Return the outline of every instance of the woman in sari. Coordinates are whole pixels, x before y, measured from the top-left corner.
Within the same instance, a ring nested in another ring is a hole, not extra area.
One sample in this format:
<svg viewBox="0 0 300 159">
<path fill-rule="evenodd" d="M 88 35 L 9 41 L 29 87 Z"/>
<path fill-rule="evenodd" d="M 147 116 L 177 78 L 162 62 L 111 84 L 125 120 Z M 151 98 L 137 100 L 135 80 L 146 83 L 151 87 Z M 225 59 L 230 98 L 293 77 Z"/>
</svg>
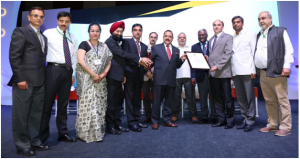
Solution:
<svg viewBox="0 0 300 159">
<path fill-rule="evenodd" d="M 100 36 L 101 28 L 98 23 L 90 23 L 88 30 L 90 40 L 81 42 L 78 49 L 78 62 L 76 70 L 77 82 L 77 93 L 79 97 L 78 106 L 78 112 L 76 122 L 76 131 L 78 139 L 79 139 L 87 143 L 95 141 L 101 142 L 105 134 L 105 114 L 107 107 L 107 88 L 106 75 L 110 68 L 111 64 L 112 54 L 106 44 L 98 41 Z"/>
</svg>

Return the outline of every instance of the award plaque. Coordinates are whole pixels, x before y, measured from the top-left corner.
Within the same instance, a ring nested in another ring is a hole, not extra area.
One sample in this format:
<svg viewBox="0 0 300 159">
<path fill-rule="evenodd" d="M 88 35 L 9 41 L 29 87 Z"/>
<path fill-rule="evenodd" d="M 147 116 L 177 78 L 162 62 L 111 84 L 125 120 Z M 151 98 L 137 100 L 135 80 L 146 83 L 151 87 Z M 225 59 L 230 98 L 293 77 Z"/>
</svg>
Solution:
<svg viewBox="0 0 300 159">
<path fill-rule="evenodd" d="M 187 56 L 187 58 L 191 68 L 193 69 L 210 70 L 210 67 L 203 53 L 197 52 L 185 52 Z"/>
</svg>

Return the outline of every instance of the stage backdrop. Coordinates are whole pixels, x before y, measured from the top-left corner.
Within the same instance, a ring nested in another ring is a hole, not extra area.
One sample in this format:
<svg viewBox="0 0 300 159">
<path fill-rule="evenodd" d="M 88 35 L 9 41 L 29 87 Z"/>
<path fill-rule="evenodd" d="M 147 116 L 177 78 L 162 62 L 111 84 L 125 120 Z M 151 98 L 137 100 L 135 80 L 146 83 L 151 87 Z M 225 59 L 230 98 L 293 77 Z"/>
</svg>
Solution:
<svg viewBox="0 0 300 159">
<path fill-rule="evenodd" d="M 212 25 L 213 21 L 219 19 L 224 22 L 224 29 L 223 31 L 232 35 L 234 34 L 231 21 L 232 17 L 239 15 L 244 18 L 244 30 L 258 33 L 261 29 L 258 24 L 258 14 L 262 11 L 269 11 L 273 17 L 273 24 L 276 26 L 286 27 L 293 45 L 294 51 L 294 62 L 291 67 L 291 74 L 289 79 L 288 77 L 288 95 L 289 99 L 298 99 L 298 68 L 294 68 L 298 63 L 298 2 L 256 1 L 236 1 L 232 2 L 210 1 L 195 1 L 191 2 L 171 2 L 156 4 L 137 5 L 108 8 L 87 9 L 71 11 L 73 18 L 73 22 L 70 27 L 70 31 L 76 35 L 79 45 L 81 41 L 88 40 L 88 34 L 87 32 L 88 24 L 92 22 L 97 22 L 101 24 L 102 30 L 100 40 L 103 43 L 110 35 L 109 30 L 112 23 L 123 20 L 125 23 L 124 37 L 132 37 L 131 28 L 134 23 L 141 23 L 143 27 L 142 43 L 143 42 L 147 45 L 149 42 L 148 37 L 151 32 L 158 32 L 158 39 L 157 43 L 163 43 L 163 34 L 165 30 L 172 30 L 174 34 L 174 39 L 172 43 L 174 46 L 178 46 L 177 37 L 180 32 L 186 33 L 187 37 L 187 45 L 191 47 L 194 44 L 198 42 L 198 29 L 205 28 L 208 32 L 208 37 L 211 38 L 214 34 Z"/>
<path fill-rule="evenodd" d="M 187 45 L 190 46 L 198 42 L 197 33 L 199 29 L 204 28 L 208 31 L 209 38 L 214 35 L 212 25 L 213 21 L 219 19 L 224 22 L 224 32 L 234 35 L 231 20 L 233 16 L 239 15 L 244 18 L 244 30 L 258 33 L 260 29 L 257 18 L 259 13 L 266 10 L 272 13 L 274 25 L 286 27 L 290 36 L 294 48 L 295 56 L 295 61 L 291 67 L 292 73 L 288 81 L 289 99 L 298 99 L 298 71 L 295 67 L 298 63 L 298 2 L 256 1 L 252 2 L 238 1 L 231 2 L 211 1 L 194 1 L 192 2 L 170 2 L 155 4 L 149 4 L 114 7 L 77 10 L 71 11 L 72 17 L 72 23 L 69 30 L 77 37 L 78 45 L 83 41 L 88 40 L 88 35 L 87 31 L 89 22 L 97 22 L 101 25 L 102 29 L 100 40 L 102 43 L 110 36 L 109 29 L 112 23 L 123 20 L 125 23 L 125 28 L 124 37 L 132 37 L 131 28 L 133 24 L 138 23 L 143 24 L 143 33 L 142 40 L 145 44 L 149 43 L 148 37 L 150 32 L 158 32 L 158 39 L 157 43 L 162 43 L 163 32 L 168 29 L 173 31 L 174 35 L 173 45 L 178 46 L 177 37 L 180 32 L 185 32 L 187 36 Z M 2 37 L 1 45 L 6 47 L 1 49 L 2 55 L 1 65 L 2 69 L 1 94 L 2 105 L 11 105 L 11 89 L 6 86 L 11 75 L 11 71 L 8 59 L 9 38 L 4 45 Z M 56 27 L 56 16 L 60 9 L 45 10 L 46 18 L 44 24 L 41 28 L 42 32 L 46 29 Z M 23 14 L 23 21 L 28 23 L 26 17 L 28 13 Z M 6 22 L 16 21 L 17 17 L 13 17 Z M 18 9 L 16 9 L 13 14 L 17 15 Z M 5 2 L 1 2 L 2 6 Z M 3 24 L 3 16 L 2 18 L 2 26 Z"/>
</svg>

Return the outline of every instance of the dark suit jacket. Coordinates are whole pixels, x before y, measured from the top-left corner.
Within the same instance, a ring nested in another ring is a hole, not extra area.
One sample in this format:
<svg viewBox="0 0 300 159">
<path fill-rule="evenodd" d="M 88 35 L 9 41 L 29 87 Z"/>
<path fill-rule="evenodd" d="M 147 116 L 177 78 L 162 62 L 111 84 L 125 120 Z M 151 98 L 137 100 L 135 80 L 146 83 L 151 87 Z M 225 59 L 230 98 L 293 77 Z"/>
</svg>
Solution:
<svg viewBox="0 0 300 159">
<path fill-rule="evenodd" d="M 113 39 L 111 35 L 105 42 L 108 47 L 112 53 L 113 55 L 113 57 L 111 61 L 111 66 L 110 70 L 107 75 L 107 78 L 113 79 L 119 81 L 123 81 L 124 79 L 125 73 L 124 75 L 125 63 L 125 59 L 128 60 L 132 61 L 134 63 L 138 64 L 139 60 L 139 56 L 129 53 L 123 48 L 125 47 L 124 43 L 126 43 L 124 39 L 123 38 L 121 48 L 118 43 L 118 42 Z"/>
<path fill-rule="evenodd" d="M 9 59 L 13 74 L 8 84 L 10 86 L 17 86 L 17 83 L 24 81 L 27 81 L 29 87 L 43 86 L 45 75 L 45 67 L 47 48 L 47 38 L 43 35 L 45 45 L 43 54 L 42 50 L 41 45 L 37 35 L 34 31 L 30 25 L 23 27 L 18 27 L 13 31 L 12 38 L 10 45 L 9 54 Z"/>
<path fill-rule="evenodd" d="M 125 77 L 134 77 L 135 73 L 136 74 L 138 70 L 140 74 L 139 79 L 140 81 L 144 81 L 143 80 L 144 75 L 146 72 L 141 64 L 139 68 L 139 64 L 129 60 L 125 60 Z M 130 39 L 124 39 L 124 48 L 127 52 L 139 57 L 137 48 L 135 40 L 132 38 Z M 143 43 L 141 42 L 140 41 L 141 49 L 140 57 L 148 57 L 147 52 L 148 47 Z"/>
<path fill-rule="evenodd" d="M 172 55 L 170 61 L 169 59 L 165 48 L 164 43 L 160 44 L 159 44 L 152 46 L 151 53 L 151 59 L 153 62 L 154 67 L 154 71 L 153 84 L 156 85 L 168 85 L 172 87 L 176 87 L 176 78 L 177 68 L 180 68 L 183 63 L 179 55 L 180 52 L 178 48 L 177 48 L 172 45 Z"/>
<path fill-rule="evenodd" d="M 191 72 L 191 78 L 195 78 L 197 82 L 202 82 L 204 79 L 204 75 L 207 74 L 208 74 L 208 70 L 202 70 L 192 69 Z M 203 54 L 203 50 L 201 49 L 200 42 L 195 44 L 192 47 L 191 51 L 194 52 L 202 52 Z M 206 49 L 207 47 L 206 51 L 206 55 L 209 56 L 209 42 L 207 42 Z"/>
</svg>

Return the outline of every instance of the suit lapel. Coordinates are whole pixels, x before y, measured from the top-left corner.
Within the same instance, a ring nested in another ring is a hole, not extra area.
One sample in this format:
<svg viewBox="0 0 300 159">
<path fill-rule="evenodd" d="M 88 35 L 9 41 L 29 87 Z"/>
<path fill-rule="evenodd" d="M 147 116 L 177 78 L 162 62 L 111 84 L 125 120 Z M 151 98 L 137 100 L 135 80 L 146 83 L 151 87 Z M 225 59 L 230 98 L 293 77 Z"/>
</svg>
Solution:
<svg viewBox="0 0 300 159">
<path fill-rule="evenodd" d="M 138 51 L 135 40 L 133 38 L 129 41 L 131 41 L 131 44 L 134 49 L 134 51 L 135 51 L 137 55 L 139 55 L 138 52 Z"/>
<path fill-rule="evenodd" d="M 180 52 L 175 52 L 175 48 L 172 44 L 172 52 L 170 60 L 171 62 L 172 58 L 176 58 L 176 53 L 179 54 L 179 53 Z M 179 56 L 180 56 L 181 55 L 179 55 Z"/>
<path fill-rule="evenodd" d="M 246 31 L 242 36 L 241 34 L 241 37 L 238 42 L 236 46 L 235 44 L 234 46 L 236 50 L 243 39 L 246 35 Z"/>
<path fill-rule="evenodd" d="M 161 45 L 161 47 L 162 53 L 164 57 L 168 60 L 169 60 L 169 59 L 167 55 L 167 53 L 163 42 Z"/>
<path fill-rule="evenodd" d="M 217 46 L 220 42 L 220 40 L 221 42 L 224 35 L 224 31 L 217 40 L 215 45 L 213 49 L 212 48 L 212 52 Z"/>
<path fill-rule="evenodd" d="M 40 48 L 41 53 L 42 51 L 42 47 L 39 39 L 38 38 L 37 34 L 29 24 L 28 26 L 27 26 L 30 31 L 30 32 L 32 36 L 36 41 L 35 45 Z"/>
</svg>

